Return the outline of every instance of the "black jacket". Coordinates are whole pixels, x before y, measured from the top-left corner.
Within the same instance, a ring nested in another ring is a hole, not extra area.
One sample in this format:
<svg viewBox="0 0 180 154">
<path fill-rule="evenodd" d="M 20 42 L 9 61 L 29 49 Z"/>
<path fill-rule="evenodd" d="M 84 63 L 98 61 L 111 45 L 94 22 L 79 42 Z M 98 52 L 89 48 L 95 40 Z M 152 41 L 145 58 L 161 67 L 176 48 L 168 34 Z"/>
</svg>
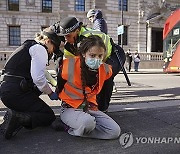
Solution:
<svg viewBox="0 0 180 154">
<path fill-rule="evenodd" d="M 31 57 L 29 53 L 29 48 L 34 45 L 38 43 L 37 42 L 33 40 L 26 40 L 25 42 L 12 53 L 10 57 L 7 61 L 4 68 L 4 73 L 11 75 L 21 76 L 28 80 L 32 80 L 31 74 L 30 73 L 31 61 Z"/>
<path fill-rule="evenodd" d="M 97 29 L 106 34 L 107 34 L 107 24 L 102 15 L 102 12 L 99 10 L 97 10 L 95 14 L 94 25 L 93 24 L 93 29 Z"/>
</svg>

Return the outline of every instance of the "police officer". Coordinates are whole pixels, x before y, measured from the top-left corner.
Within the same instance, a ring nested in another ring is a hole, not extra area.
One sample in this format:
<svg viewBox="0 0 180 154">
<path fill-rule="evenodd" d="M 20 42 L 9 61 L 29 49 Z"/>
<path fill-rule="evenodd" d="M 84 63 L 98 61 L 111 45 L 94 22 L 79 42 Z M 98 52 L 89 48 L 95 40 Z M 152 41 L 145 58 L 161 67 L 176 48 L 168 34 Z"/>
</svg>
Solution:
<svg viewBox="0 0 180 154">
<path fill-rule="evenodd" d="M 75 17 L 67 17 L 65 18 L 59 22 L 59 25 L 55 24 L 56 26 L 55 28 L 57 33 L 62 36 L 65 36 L 66 41 L 64 52 L 65 57 L 68 57 L 78 55 L 78 45 L 82 40 L 82 39 L 91 35 L 97 35 L 102 38 L 102 39 L 106 46 L 106 50 L 105 57 L 103 61 L 112 66 L 113 74 L 111 78 L 106 81 L 100 93 L 97 97 L 98 106 L 99 110 L 104 111 L 108 109 L 109 104 L 112 93 L 113 87 L 113 80 L 114 78 L 118 73 L 121 69 L 124 64 L 125 60 L 125 55 L 123 49 L 118 46 L 119 45 L 114 44 L 112 40 L 109 36 L 102 32 L 93 30 L 84 26 L 83 27 L 83 23 L 78 21 Z M 121 58 L 121 62 L 120 63 L 117 57 L 117 52 Z"/>
<path fill-rule="evenodd" d="M 55 120 L 55 116 L 53 111 L 39 96 L 43 93 L 47 94 L 51 100 L 57 100 L 58 98 L 57 94 L 50 88 L 46 79 L 45 74 L 46 66 L 48 62 L 48 58 L 54 53 L 59 53 L 59 46 L 61 42 L 60 37 L 53 31 L 49 27 L 36 35 L 35 40 L 27 40 L 18 48 L 14 51 L 6 63 L 3 72 L 4 76 L 3 81 L 1 85 L 1 99 L 4 105 L 9 109 L 6 113 L 4 117 L 4 121 L 1 125 L 1 129 L 6 139 L 10 139 L 17 133 L 20 128 L 24 127 L 30 129 L 35 128 L 39 126 L 46 126 L 50 125 Z"/>
</svg>

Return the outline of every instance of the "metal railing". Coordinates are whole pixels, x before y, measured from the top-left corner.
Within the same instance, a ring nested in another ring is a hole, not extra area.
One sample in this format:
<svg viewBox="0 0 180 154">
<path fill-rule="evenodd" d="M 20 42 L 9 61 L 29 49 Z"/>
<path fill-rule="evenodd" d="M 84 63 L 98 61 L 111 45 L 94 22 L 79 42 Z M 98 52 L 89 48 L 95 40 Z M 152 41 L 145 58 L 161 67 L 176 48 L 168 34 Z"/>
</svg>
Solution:
<svg viewBox="0 0 180 154">
<path fill-rule="evenodd" d="M 153 53 L 139 53 L 139 54 L 141 61 L 163 61 L 163 53 L 155 52 L 151 52 Z"/>
<path fill-rule="evenodd" d="M 162 61 L 163 59 L 163 53 L 155 52 L 151 52 L 153 53 L 139 53 L 141 60 L 142 61 Z M 8 59 L 12 52 L 13 51 L 0 51 L 0 62 L 4 62 Z M 134 53 L 131 54 L 134 56 Z"/>
</svg>

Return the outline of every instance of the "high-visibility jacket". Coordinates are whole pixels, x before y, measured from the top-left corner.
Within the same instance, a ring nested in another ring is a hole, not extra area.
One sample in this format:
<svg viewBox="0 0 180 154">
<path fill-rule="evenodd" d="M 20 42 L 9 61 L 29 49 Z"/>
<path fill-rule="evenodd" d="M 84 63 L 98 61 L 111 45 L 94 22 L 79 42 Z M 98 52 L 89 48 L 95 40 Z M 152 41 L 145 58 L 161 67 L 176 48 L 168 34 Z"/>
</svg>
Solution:
<svg viewBox="0 0 180 154">
<path fill-rule="evenodd" d="M 79 39 L 80 38 L 81 38 L 80 36 L 89 37 L 87 36 L 93 35 L 97 35 L 102 38 L 103 41 L 106 47 L 105 59 L 103 60 L 105 60 L 111 55 L 112 49 L 112 45 L 110 39 L 110 37 L 104 33 L 100 31 L 90 29 L 90 28 L 81 27 L 79 35 Z M 73 54 L 66 49 L 64 49 L 64 56 L 67 57 L 74 56 Z"/>
<path fill-rule="evenodd" d="M 60 92 L 59 97 L 60 98 L 65 102 L 74 108 L 78 108 L 83 102 L 84 99 L 83 90 L 81 78 L 80 59 L 80 57 L 75 57 L 73 58 L 68 58 L 64 60 L 63 59 L 62 71 L 61 75 L 64 80 L 67 80 L 62 91 Z M 111 77 L 112 73 L 112 69 L 110 65 L 104 63 L 102 64 L 101 64 L 98 70 L 98 80 L 96 85 L 92 90 L 91 88 L 86 86 L 85 88 L 85 92 L 87 95 L 87 101 L 97 105 L 96 99 L 96 95 L 100 92 L 104 83 L 104 81 Z"/>
</svg>

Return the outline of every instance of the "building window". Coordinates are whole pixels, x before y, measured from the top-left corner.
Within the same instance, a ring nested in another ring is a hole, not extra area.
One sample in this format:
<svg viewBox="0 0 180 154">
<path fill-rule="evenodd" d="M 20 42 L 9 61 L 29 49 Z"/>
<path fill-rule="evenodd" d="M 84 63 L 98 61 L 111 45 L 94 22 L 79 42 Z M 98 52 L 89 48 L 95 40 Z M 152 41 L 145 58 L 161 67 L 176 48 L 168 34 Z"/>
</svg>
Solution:
<svg viewBox="0 0 180 154">
<path fill-rule="evenodd" d="M 126 26 L 124 26 L 123 40 L 123 45 L 127 45 L 128 43 L 128 27 Z M 121 35 L 118 35 L 118 44 L 121 45 Z"/>
<path fill-rule="evenodd" d="M 13 11 L 19 11 L 19 0 L 8 0 L 8 10 Z"/>
<path fill-rule="evenodd" d="M 128 11 L 128 0 L 122 0 L 123 2 L 123 11 Z M 121 10 L 121 0 L 119 0 L 119 10 Z"/>
<path fill-rule="evenodd" d="M 85 11 L 85 0 L 75 0 L 75 11 Z"/>
<path fill-rule="evenodd" d="M 42 0 L 42 12 L 49 13 L 53 12 L 52 11 L 52 0 Z"/>
<path fill-rule="evenodd" d="M 20 26 L 9 26 L 9 45 L 16 46 L 17 46 L 21 45 L 20 34 Z"/>
</svg>

